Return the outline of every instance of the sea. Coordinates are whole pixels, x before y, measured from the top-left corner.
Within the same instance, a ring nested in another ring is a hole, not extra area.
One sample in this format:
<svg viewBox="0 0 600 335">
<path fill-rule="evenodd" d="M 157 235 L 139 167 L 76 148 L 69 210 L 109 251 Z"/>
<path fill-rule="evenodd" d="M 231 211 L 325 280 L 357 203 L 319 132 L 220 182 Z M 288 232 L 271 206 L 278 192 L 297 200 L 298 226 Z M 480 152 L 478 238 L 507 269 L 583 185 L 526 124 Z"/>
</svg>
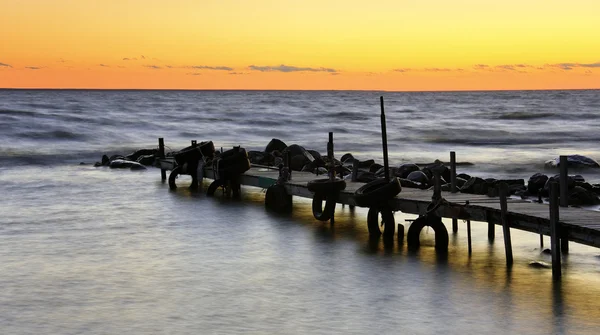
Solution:
<svg viewBox="0 0 600 335">
<path fill-rule="evenodd" d="M 127 154 L 141 148 L 156 148 L 161 136 L 170 152 L 188 146 L 191 140 L 212 141 L 218 149 L 241 145 L 248 150 L 263 150 L 272 138 L 326 153 L 329 132 L 333 132 L 335 157 L 351 152 L 356 158 L 382 160 L 381 111 L 380 97 L 384 98 L 390 165 L 449 161 L 450 150 L 456 152 L 457 161 L 472 164 L 458 166 L 458 171 L 481 177 L 528 179 L 533 173 L 557 174 L 543 165 L 560 155 L 577 154 L 600 160 L 600 90 L 449 92 L 301 91 L 27 90 L 0 90 L 0 334 L 487 334 L 599 334 L 600 317 L 600 250 L 571 242 L 570 254 L 563 256 L 563 280 L 553 281 L 550 269 L 530 267 L 530 261 L 551 262 L 544 249 L 549 247 L 549 238 L 530 233 L 512 230 L 514 265 L 507 269 L 501 228 L 497 227 L 495 242 L 487 239 L 487 223 L 473 222 L 473 253 L 468 254 L 466 225 L 460 220 L 458 233 L 451 233 L 448 256 L 436 255 L 432 230 L 422 232 L 420 250 L 410 252 L 402 241 L 374 241 L 368 237 L 365 209 L 337 206 L 334 225 L 314 220 L 308 199 L 295 198 L 292 215 L 278 215 L 264 210 L 264 189 L 243 187 L 241 200 L 207 197 L 182 186 L 171 192 L 155 167 L 140 172 L 93 166 L 104 155 Z M 600 183 L 600 170 L 576 171 L 591 183 Z M 408 227 L 414 215 L 395 212 L 395 221 Z"/>
</svg>

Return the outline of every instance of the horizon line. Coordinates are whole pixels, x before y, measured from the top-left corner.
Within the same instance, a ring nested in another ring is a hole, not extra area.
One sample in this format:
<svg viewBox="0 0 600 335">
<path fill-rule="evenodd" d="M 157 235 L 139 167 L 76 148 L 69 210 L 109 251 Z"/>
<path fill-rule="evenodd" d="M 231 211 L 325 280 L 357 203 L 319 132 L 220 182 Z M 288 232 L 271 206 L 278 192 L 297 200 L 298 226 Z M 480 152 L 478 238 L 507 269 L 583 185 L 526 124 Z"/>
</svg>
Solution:
<svg viewBox="0 0 600 335">
<path fill-rule="evenodd" d="M 600 90 L 600 87 L 596 88 L 566 88 L 534 89 L 478 89 L 434 90 L 400 90 L 350 89 L 263 89 L 197 89 L 175 88 L 6 88 L 0 87 L 0 91 L 23 91 L 27 90 L 48 91 L 52 90 L 75 91 L 162 91 L 203 91 L 212 92 L 227 91 L 254 92 L 258 91 L 307 92 L 380 92 L 405 93 L 458 92 L 504 92 L 527 91 L 589 91 Z"/>
</svg>

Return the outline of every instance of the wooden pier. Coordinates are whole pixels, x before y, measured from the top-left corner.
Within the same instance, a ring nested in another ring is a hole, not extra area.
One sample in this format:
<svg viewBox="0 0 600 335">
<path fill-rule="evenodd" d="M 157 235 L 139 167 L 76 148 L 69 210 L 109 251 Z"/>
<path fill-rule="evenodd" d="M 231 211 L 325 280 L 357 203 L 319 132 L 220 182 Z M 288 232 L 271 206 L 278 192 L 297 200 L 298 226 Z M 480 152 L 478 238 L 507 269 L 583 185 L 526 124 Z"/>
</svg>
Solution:
<svg viewBox="0 0 600 335">
<path fill-rule="evenodd" d="M 442 192 L 442 197 L 446 200 L 436 212 L 441 217 L 484 222 L 501 225 L 501 204 L 499 198 L 473 194 Z M 571 241 L 590 246 L 600 248 L 600 212 L 570 207 L 560 207 L 560 214 L 561 238 L 566 238 Z M 541 204 L 519 199 L 508 198 L 506 218 L 512 228 L 550 236 L 551 232 L 550 221 L 550 210 L 548 204 Z M 425 214 L 432 200 L 432 191 L 408 188 L 403 188 L 400 194 L 388 202 L 392 210 L 410 214 L 421 215 Z M 242 185 L 266 188 L 276 183 L 280 173 L 275 169 L 253 167 L 241 176 L 240 181 Z M 307 189 L 307 183 L 320 177 L 311 173 L 303 172 L 293 172 L 292 180 L 285 183 L 285 188 L 290 195 L 313 199 L 313 194 Z M 341 191 L 338 203 L 355 206 L 354 191 L 365 183 L 353 182 L 347 180 L 346 190 Z M 214 176 L 211 169 L 205 169 L 205 177 L 212 179 Z"/>
</svg>

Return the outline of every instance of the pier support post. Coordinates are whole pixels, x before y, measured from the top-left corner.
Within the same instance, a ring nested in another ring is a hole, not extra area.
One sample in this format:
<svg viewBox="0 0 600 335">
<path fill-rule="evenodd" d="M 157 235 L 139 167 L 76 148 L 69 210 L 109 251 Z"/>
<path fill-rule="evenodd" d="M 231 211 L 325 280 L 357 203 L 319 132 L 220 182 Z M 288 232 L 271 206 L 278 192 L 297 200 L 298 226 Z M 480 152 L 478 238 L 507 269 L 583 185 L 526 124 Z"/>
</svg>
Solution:
<svg viewBox="0 0 600 335">
<path fill-rule="evenodd" d="M 164 140 L 163 138 L 159 138 L 158 140 L 159 146 L 159 158 L 164 160 L 165 156 Z M 161 168 L 161 180 L 164 181 L 166 180 L 166 170 Z"/>
<path fill-rule="evenodd" d="M 552 182 L 550 186 L 550 223 L 551 241 L 552 263 L 552 272 L 554 280 L 560 280 L 561 276 L 561 256 L 559 236 L 560 232 L 559 215 L 558 190 L 558 186 L 556 182 Z"/>
<path fill-rule="evenodd" d="M 397 235 L 398 243 L 401 244 L 403 243 L 404 237 L 404 225 L 403 225 L 399 223 L 397 225 Z"/>
<path fill-rule="evenodd" d="M 468 252 L 470 256 L 472 253 L 472 246 L 471 229 L 471 224 L 470 220 L 466 220 L 467 231 L 468 245 Z"/>
<path fill-rule="evenodd" d="M 488 221 L 488 238 L 489 242 L 494 242 L 495 238 L 495 224 L 490 221 Z"/>
<path fill-rule="evenodd" d="M 353 164 L 351 179 L 352 182 L 356 182 L 358 177 L 359 165 L 359 161 L 356 159 L 354 159 Z"/>
<path fill-rule="evenodd" d="M 559 159 L 559 164 L 560 172 L 559 177 L 560 187 L 559 185 L 560 195 L 559 199 L 560 201 L 560 207 L 568 207 L 568 167 L 567 156 L 561 155 Z"/>
<path fill-rule="evenodd" d="M 390 180 L 389 169 L 388 150 L 387 141 L 386 120 L 384 110 L 384 100 L 382 95 L 380 98 L 381 111 L 380 120 L 381 118 L 382 141 L 383 152 L 384 168 L 384 173 L 385 179 L 388 183 Z"/>
<path fill-rule="evenodd" d="M 542 234 L 540 234 L 540 249 L 543 250 L 544 246 L 544 235 Z"/>
<path fill-rule="evenodd" d="M 508 185 L 505 183 L 501 183 L 499 186 L 499 191 L 501 211 L 501 220 L 503 228 L 503 232 L 505 248 L 506 260 L 508 267 L 512 266 L 513 262 L 512 244 L 511 240 L 510 227 L 510 223 L 507 216 L 507 203 Z"/>
<path fill-rule="evenodd" d="M 336 174 L 335 172 L 334 155 L 334 153 L 333 132 L 329 132 L 328 134 L 329 136 L 329 140 L 327 146 L 327 153 L 330 166 L 329 167 L 329 178 L 331 182 L 333 182 L 335 178 Z M 334 214 L 335 210 L 333 210 L 331 214 L 330 223 L 332 226 L 334 223 Z"/>
<path fill-rule="evenodd" d="M 451 179 L 451 193 L 456 193 L 457 191 L 456 178 L 456 155 L 454 151 L 450 151 L 450 157 Z M 457 233 L 458 231 L 458 221 L 456 218 L 452 218 L 452 229 L 453 233 Z"/>
</svg>

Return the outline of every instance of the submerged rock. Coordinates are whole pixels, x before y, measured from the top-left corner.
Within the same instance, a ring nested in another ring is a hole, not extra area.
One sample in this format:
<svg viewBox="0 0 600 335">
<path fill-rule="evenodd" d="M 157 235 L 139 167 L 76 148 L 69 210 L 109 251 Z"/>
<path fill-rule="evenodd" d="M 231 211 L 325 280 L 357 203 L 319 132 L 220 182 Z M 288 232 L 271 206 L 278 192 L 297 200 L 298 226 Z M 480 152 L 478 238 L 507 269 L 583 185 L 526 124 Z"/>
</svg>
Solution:
<svg viewBox="0 0 600 335">
<path fill-rule="evenodd" d="M 567 155 L 567 166 L 570 168 L 600 168 L 600 164 L 593 159 L 586 156 L 580 155 Z M 549 168 L 553 168 L 560 167 L 560 157 L 556 158 L 545 162 L 545 166 Z"/>
</svg>

